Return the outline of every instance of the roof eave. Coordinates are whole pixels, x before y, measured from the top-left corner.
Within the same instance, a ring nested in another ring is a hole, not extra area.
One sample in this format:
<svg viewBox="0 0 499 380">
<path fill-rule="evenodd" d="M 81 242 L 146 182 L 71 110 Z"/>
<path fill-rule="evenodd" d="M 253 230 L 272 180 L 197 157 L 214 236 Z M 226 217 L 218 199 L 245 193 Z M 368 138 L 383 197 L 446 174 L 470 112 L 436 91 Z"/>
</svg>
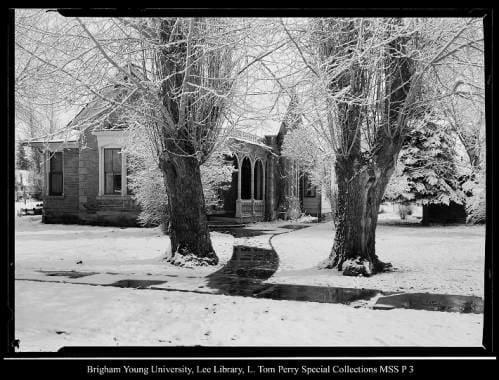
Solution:
<svg viewBox="0 0 499 380">
<path fill-rule="evenodd" d="M 53 151 L 64 149 L 75 148 L 79 148 L 79 141 L 62 141 L 52 140 L 50 141 L 25 141 L 22 145 L 39 149 Z"/>
</svg>

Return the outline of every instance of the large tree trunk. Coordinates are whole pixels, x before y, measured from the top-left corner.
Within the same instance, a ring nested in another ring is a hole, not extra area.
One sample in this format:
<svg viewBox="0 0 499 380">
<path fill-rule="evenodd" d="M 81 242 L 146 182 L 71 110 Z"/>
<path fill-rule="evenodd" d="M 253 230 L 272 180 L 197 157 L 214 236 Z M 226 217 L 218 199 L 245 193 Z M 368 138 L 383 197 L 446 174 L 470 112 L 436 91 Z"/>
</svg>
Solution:
<svg viewBox="0 0 499 380">
<path fill-rule="evenodd" d="M 343 275 L 357 276 L 368 276 L 387 269 L 392 265 L 381 262 L 375 252 L 375 233 L 377 225 L 379 207 L 387 184 L 393 172 L 393 167 L 380 169 L 370 166 L 359 167 L 355 168 L 350 159 L 338 160 L 335 166 L 338 188 L 338 193 L 336 215 L 336 230 L 334 242 L 329 258 L 326 263 L 325 268 L 336 268 L 343 271 Z"/>
<path fill-rule="evenodd" d="M 379 74 L 387 93 L 377 100 L 382 106 L 373 110 L 377 117 L 373 118 L 367 111 L 370 102 L 368 85 L 371 75 L 366 68 L 366 63 L 354 61 L 347 70 L 334 77 L 328 85 L 334 93 L 346 92 L 336 108 L 338 135 L 339 147 L 335 165 L 335 170 L 338 189 L 338 200 L 336 214 L 336 233 L 331 253 L 325 264 L 325 268 L 336 268 L 343 271 L 344 275 L 356 276 L 360 275 L 367 276 L 390 268 L 391 266 L 380 261 L 375 252 L 375 234 L 380 203 L 389 180 L 394 170 L 403 139 L 408 115 L 407 108 L 413 100 L 414 93 L 410 91 L 413 72 L 412 60 L 404 54 L 408 37 L 396 37 L 387 46 L 383 71 Z M 342 32 L 339 45 L 335 43 L 326 44 L 325 54 L 329 59 L 337 54 L 334 50 L 341 46 L 341 53 L 346 55 L 355 50 L 360 38 L 363 38 L 362 28 L 353 22 L 340 24 Z M 370 127 L 375 127 L 370 131 L 375 140 L 368 144 L 364 144 L 363 127 L 368 133 Z M 400 24 L 402 20 L 392 19 L 388 23 Z"/>
<path fill-rule="evenodd" d="M 163 172 L 165 183 L 168 193 L 169 215 L 169 232 L 172 255 L 169 260 L 177 265 L 189 260 L 198 265 L 216 265 L 219 261 L 213 249 L 209 232 L 199 163 L 194 157 L 176 157 L 171 159 L 161 161 L 160 166 Z"/>
</svg>

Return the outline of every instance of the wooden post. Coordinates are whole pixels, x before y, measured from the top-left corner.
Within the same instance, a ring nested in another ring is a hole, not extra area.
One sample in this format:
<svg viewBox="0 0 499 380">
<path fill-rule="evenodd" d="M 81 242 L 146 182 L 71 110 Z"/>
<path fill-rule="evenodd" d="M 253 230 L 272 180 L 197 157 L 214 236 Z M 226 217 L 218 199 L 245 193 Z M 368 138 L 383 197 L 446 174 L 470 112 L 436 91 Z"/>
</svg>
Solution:
<svg viewBox="0 0 499 380">
<path fill-rule="evenodd" d="M 122 189 L 121 190 L 121 195 L 126 197 L 127 193 L 127 169 L 126 154 L 123 150 L 123 149 L 119 152 L 121 153 L 121 169 L 122 173 L 121 180 L 121 185 Z"/>
<path fill-rule="evenodd" d="M 238 165 L 238 183 L 237 196 L 237 200 L 241 201 L 241 186 L 242 166 L 242 162 L 244 159 L 244 158 L 240 161 L 238 156 L 236 154 L 236 158 Z"/>
<path fill-rule="evenodd" d="M 251 197 L 252 213 L 253 217 L 255 215 L 254 204 L 254 180 L 255 180 L 254 176 L 255 162 L 254 158 L 252 159 L 250 159 L 251 173 Z"/>
<path fill-rule="evenodd" d="M 269 156 L 267 161 L 268 167 L 266 171 L 266 175 L 268 175 L 269 179 L 267 182 L 268 184 L 268 188 L 265 194 L 266 203 L 265 206 L 266 213 L 265 214 L 267 220 L 273 220 L 277 217 L 274 212 L 275 202 L 275 188 L 274 169 L 275 171 L 274 164 L 275 164 L 273 156 Z"/>
<path fill-rule="evenodd" d="M 240 160 L 238 155 L 235 155 L 237 162 L 238 167 L 237 178 L 237 195 L 236 204 L 235 217 L 237 218 L 241 217 L 242 206 L 241 203 L 241 184 L 242 178 L 241 180 L 242 172 L 242 161 L 244 160 Z"/>
<path fill-rule="evenodd" d="M 266 161 L 261 161 L 261 165 L 262 173 L 261 177 L 263 181 L 262 188 L 261 186 L 262 191 L 261 198 L 263 201 L 263 210 L 262 214 L 265 215 L 265 209 L 266 187 L 265 189 L 266 181 L 266 173 L 265 169 Z"/>
</svg>

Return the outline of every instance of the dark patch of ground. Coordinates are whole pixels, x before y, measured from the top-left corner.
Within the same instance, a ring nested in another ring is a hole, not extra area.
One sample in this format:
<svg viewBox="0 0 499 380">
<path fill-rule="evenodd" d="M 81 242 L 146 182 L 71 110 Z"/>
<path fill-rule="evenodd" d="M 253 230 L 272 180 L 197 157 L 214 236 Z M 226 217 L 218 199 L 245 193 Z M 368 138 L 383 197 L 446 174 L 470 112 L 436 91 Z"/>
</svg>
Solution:
<svg viewBox="0 0 499 380">
<path fill-rule="evenodd" d="M 48 276 L 63 276 L 74 279 L 88 276 L 98 274 L 97 272 L 87 272 L 67 271 L 47 271 L 39 270 L 39 272 L 43 273 Z"/>
</svg>

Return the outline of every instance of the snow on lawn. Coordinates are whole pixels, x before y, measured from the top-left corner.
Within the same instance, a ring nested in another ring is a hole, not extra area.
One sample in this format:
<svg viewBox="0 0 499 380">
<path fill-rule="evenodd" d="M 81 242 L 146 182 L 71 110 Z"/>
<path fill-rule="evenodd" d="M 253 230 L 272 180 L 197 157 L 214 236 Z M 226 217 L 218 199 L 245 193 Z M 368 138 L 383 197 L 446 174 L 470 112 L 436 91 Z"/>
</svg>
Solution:
<svg viewBox="0 0 499 380">
<path fill-rule="evenodd" d="M 247 245 L 269 248 L 269 238 L 276 233 L 271 242 L 279 257 L 279 268 L 269 282 L 343 287 L 372 288 L 384 291 L 424 292 L 483 296 L 485 226 L 438 226 L 424 227 L 409 218 L 402 224 L 397 225 L 395 216 L 384 213 L 377 230 L 376 249 L 381 260 L 391 262 L 396 269 L 392 272 L 379 274 L 369 278 L 343 276 L 337 270 L 319 270 L 316 265 L 328 257 L 333 241 L 334 234 L 332 222 L 315 224 L 300 230 L 282 229 L 283 225 L 293 224 L 289 221 L 282 221 L 250 224 L 247 228 L 262 231 L 262 235 L 234 239 L 231 235 L 218 232 L 211 232 L 214 248 L 221 261 L 217 267 L 181 268 L 170 265 L 163 260 L 169 247 L 169 238 L 163 235 L 159 228 L 124 228 L 53 224 L 42 224 L 40 216 L 16 217 L 15 243 L 16 253 L 16 276 L 20 278 L 37 270 L 65 270 L 105 272 L 142 275 L 171 275 L 180 274 L 203 277 L 219 269 L 231 258 L 233 245 Z"/>
<path fill-rule="evenodd" d="M 137 290 L 83 285 L 42 283 L 25 281 L 16 281 L 16 306 L 15 337 L 20 340 L 20 351 L 55 351 L 63 346 L 86 345 L 105 346 L 178 346 L 183 345 L 222 346 L 481 346 L 483 315 L 409 310 L 404 309 L 385 311 L 353 308 L 349 306 L 291 301 L 283 301 L 153 290 Z"/>
<path fill-rule="evenodd" d="M 128 228 L 93 226 L 78 225 L 46 224 L 41 223 L 41 216 L 16 217 L 15 234 L 15 240 L 16 276 L 18 277 L 27 271 L 40 270 L 66 270 L 108 272 L 119 273 L 157 274 L 182 272 L 192 274 L 193 269 L 176 267 L 169 264 L 163 260 L 170 249 L 170 242 L 168 236 L 163 235 L 160 228 Z M 205 275 L 217 270 L 231 258 L 234 238 L 230 235 L 216 232 L 211 232 L 214 248 L 220 260 L 220 264 L 216 266 L 196 268 L 196 272 Z"/>
<path fill-rule="evenodd" d="M 317 264 L 327 258 L 332 246 L 334 234 L 332 222 L 322 223 L 287 234 L 279 235 L 272 238 L 271 242 L 280 259 L 278 270 L 269 282 L 343 287 L 370 288 L 388 291 L 423 292 L 483 296 L 484 261 L 485 253 L 485 227 L 468 225 L 448 226 L 434 226 L 426 227 L 409 222 L 399 225 L 390 224 L 396 220 L 387 219 L 379 224 L 376 233 L 376 251 L 382 261 L 391 262 L 396 269 L 394 272 L 382 273 L 368 278 L 343 276 L 340 272 L 333 270 L 318 269 Z"/>
</svg>

